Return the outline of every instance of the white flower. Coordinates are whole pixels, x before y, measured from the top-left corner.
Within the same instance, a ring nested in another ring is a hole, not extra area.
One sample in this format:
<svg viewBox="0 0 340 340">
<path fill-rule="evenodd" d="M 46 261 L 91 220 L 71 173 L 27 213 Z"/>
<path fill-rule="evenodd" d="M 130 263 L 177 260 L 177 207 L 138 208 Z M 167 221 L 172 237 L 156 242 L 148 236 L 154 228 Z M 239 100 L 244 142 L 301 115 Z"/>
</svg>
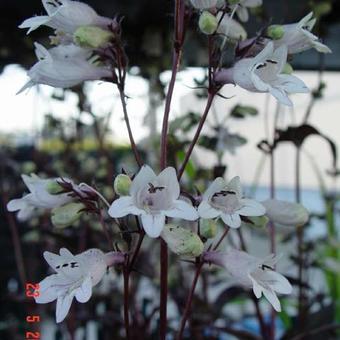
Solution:
<svg viewBox="0 0 340 340">
<path fill-rule="evenodd" d="M 241 220 L 240 215 L 245 216 L 260 216 L 265 214 L 265 208 L 255 200 L 242 198 L 242 191 L 239 177 L 237 176 L 232 179 L 229 183 L 226 183 L 224 179 L 220 177 L 216 178 L 203 195 L 203 199 L 198 208 L 199 216 L 204 219 L 208 219 L 220 217 L 227 226 L 234 228 L 239 228 L 241 225 Z"/>
<path fill-rule="evenodd" d="M 98 80 L 104 78 L 110 77 L 112 73 L 109 68 L 102 66 L 96 66 L 90 61 L 91 51 L 83 49 L 72 44 L 68 45 L 60 45 L 48 50 L 40 44 L 35 43 L 36 48 L 35 52 L 39 61 L 27 72 L 30 79 L 19 91 L 19 93 L 37 84 L 44 84 L 55 87 L 66 88 L 72 87 L 87 80 Z"/>
<path fill-rule="evenodd" d="M 59 32 L 70 34 L 74 33 L 79 26 L 99 26 L 105 28 L 112 23 L 112 20 L 98 15 L 91 7 L 84 3 L 76 1 L 66 0 L 42 0 L 43 5 L 47 13 L 45 16 L 35 16 L 24 21 L 18 28 L 28 28 L 28 34 L 42 25 L 45 25 L 54 29 Z"/>
<path fill-rule="evenodd" d="M 246 8 L 254 8 L 262 5 L 263 0 L 241 0 L 239 1 L 238 2 L 238 6 L 236 10 L 236 13 L 239 19 L 243 22 L 244 22 L 248 21 L 249 17 L 248 9 Z M 231 7 L 233 8 L 235 5 Z"/>
<path fill-rule="evenodd" d="M 123 254 L 114 252 L 105 254 L 99 249 L 90 249 L 78 255 L 73 255 L 70 251 L 65 248 L 61 248 L 58 255 L 46 251 L 43 255 L 48 264 L 56 273 L 47 277 L 39 283 L 39 294 L 35 299 L 36 303 L 42 304 L 51 302 L 57 299 L 56 312 L 56 322 L 58 323 L 63 321 L 68 313 L 74 296 L 78 302 L 83 303 L 87 302 L 90 298 L 92 294 L 92 287 L 99 283 L 106 272 L 107 267 L 116 263 L 121 263 L 125 260 Z"/>
<path fill-rule="evenodd" d="M 133 180 L 130 189 L 129 196 L 121 197 L 113 202 L 108 212 L 111 217 L 118 218 L 131 214 L 141 216 L 142 224 L 145 231 L 149 236 L 154 238 L 158 237 L 161 233 L 165 224 L 165 216 L 176 218 L 181 218 L 187 220 L 196 220 L 198 216 L 196 209 L 186 202 L 182 200 L 178 199 L 180 195 L 180 189 L 175 169 L 171 167 L 166 168 L 157 176 L 149 166 L 144 165 Z"/>
<path fill-rule="evenodd" d="M 69 196 L 68 193 L 54 194 L 50 194 L 47 189 L 47 186 L 53 181 L 61 180 L 60 178 L 50 179 L 42 179 L 37 176 L 33 174 L 31 176 L 23 175 L 22 174 L 22 178 L 30 193 L 18 199 L 14 199 L 10 201 L 7 205 L 8 211 L 18 211 L 18 219 L 23 221 L 29 219 L 32 215 L 35 209 L 39 208 L 48 209 L 52 209 L 60 206 L 72 201 L 72 197 Z"/>
<path fill-rule="evenodd" d="M 202 10 L 213 8 L 217 6 L 218 0 L 190 0 L 191 3 L 194 8 Z"/>
<path fill-rule="evenodd" d="M 319 52 L 324 53 L 331 53 L 330 48 L 320 42 L 318 37 L 311 33 L 316 21 L 313 17 L 313 13 L 311 12 L 297 23 L 285 25 L 283 25 L 284 34 L 282 38 L 278 40 L 274 41 L 275 47 L 280 46 L 284 44 L 288 47 L 288 54 L 300 53 L 309 49 L 314 48 Z"/>
<path fill-rule="evenodd" d="M 307 93 L 309 90 L 302 80 L 294 76 L 281 73 L 287 61 L 287 47 L 283 45 L 274 50 L 273 42 L 269 42 L 263 50 L 256 57 L 242 59 L 236 63 L 232 69 L 234 83 L 249 91 L 256 92 L 268 92 L 274 96 L 281 103 L 289 106 L 293 105 L 288 96 L 291 93 Z"/>
<path fill-rule="evenodd" d="M 285 201 L 273 199 L 268 199 L 262 202 L 261 202 L 264 206 L 266 210 L 266 214 L 272 222 L 281 224 L 285 226 L 300 226 L 305 225 L 309 218 L 309 213 L 307 209 L 301 204 Z"/>
<path fill-rule="evenodd" d="M 281 312 L 281 304 L 277 297 L 276 293 L 285 294 L 291 294 L 292 290 L 292 286 L 285 277 L 274 270 L 274 267 L 278 259 L 273 254 L 263 259 L 260 259 L 252 256 L 245 252 L 234 249 L 230 249 L 229 251 L 223 253 L 214 251 L 205 253 L 204 256 L 204 260 L 218 265 L 224 267 L 231 276 L 238 281 L 239 284 L 246 288 L 252 288 L 254 293 L 257 298 L 261 297 L 262 293 L 271 304 L 276 311 Z"/>
<path fill-rule="evenodd" d="M 217 29 L 217 33 L 227 36 L 229 39 L 237 41 L 242 41 L 246 39 L 247 37 L 247 33 L 242 25 L 235 20 L 231 18 L 226 14 L 221 12 L 219 12 L 216 17 L 218 22 L 219 22 L 219 25 Z M 223 15 L 223 19 L 222 16 Z"/>
</svg>

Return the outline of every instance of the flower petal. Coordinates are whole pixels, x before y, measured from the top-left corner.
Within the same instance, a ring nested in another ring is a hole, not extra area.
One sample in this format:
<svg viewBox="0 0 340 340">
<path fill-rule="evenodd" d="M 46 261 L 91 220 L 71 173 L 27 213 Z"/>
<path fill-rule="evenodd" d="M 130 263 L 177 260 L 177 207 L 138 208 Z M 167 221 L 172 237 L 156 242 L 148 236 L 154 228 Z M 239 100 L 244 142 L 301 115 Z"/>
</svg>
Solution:
<svg viewBox="0 0 340 340">
<path fill-rule="evenodd" d="M 239 228 L 241 225 L 241 220 L 239 214 L 235 213 L 236 214 L 228 214 L 222 213 L 221 216 L 222 219 L 225 224 L 232 228 Z"/>
<path fill-rule="evenodd" d="M 275 293 L 275 292 L 270 289 L 263 289 L 263 293 L 265 297 L 270 303 L 277 312 L 281 312 L 281 306 L 280 302 Z"/>
<path fill-rule="evenodd" d="M 179 199 L 178 198 L 180 194 L 180 189 L 179 184 L 177 178 L 176 170 L 172 167 L 166 167 L 157 177 L 157 182 L 161 185 L 165 186 L 167 188 L 170 195 L 173 200 Z"/>
<path fill-rule="evenodd" d="M 281 294 L 291 294 L 292 292 L 292 287 L 288 280 L 281 274 L 274 271 L 268 270 L 264 272 L 266 273 L 265 274 L 262 279 L 263 281 L 267 282 L 271 289 Z"/>
<path fill-rule="evenodd" d="M 270 93 L 281 103 L 288 106 L 292 107 L 293 105 L 293 103 L 292 102 L 282 88 L 277 88 L 271 87 L 269 90 Z"/>
<path fill-rule="evenodd" d="M 57 301 L 56 310 L 56 322 L 59 323 L 63 321 L 67 315 L 71 306 L 72 301 L 74 296 L 74 293 L 69 293 L 71 294 L 66 294 L 58 297 Z"/>
<path fill-rule="evenodd" d="M 130 195 L 132 196 L 136 195 L 138 191 L 144 188 L 149 183 L 154 181 L 156 177 L 156 175 L 152 169 L 147 165 L 143 165 L 133 180 L 130 189 Z"/>
<path fill-rule="evenodd" d="M 239 176 L 236 176 L 232 178 L 227 185 L 227 189 L 230 190 L 235 191 L 235 192 L 239 199 L 240 198 L 241 198 L 243 194 L 241 185 L 240 178 Z"/>
<path fill-rule="evenodd" d="M 33 31 L 40 27 L 42 25 L 44 25 L 50 21 L 50 17 L 48 16 L 35 16 L 27 19 L 19 25 L 19 28 L 23 29 L 24 28 L 29 28 L 26 34 L 28 35 L 29 34 Z"/>
<path fill-rule="evenodd" d="M 215 193 L 220 191 L 226 187 L 226 183 L 224 179 L 222 177 L 218 177 L 213 181 L 203 195 L 203 200 L 209 200 L 211 196 L 213 196 Z"/>
<path fill-rule="evenodd" d="M 57 299 L 57 290 L 53 287 L 55 283 L 55 280 L 58 274 L 54 274 L 49 276 L 42 280 L 39 284 L 39 296 L 35 297 L 35 302 L 39 304 L 42 304 L 51 302 Z"/>
<path fill-rule="evenodd" d="M 177 218 L 181 218 L 185 220 L 189 220 L 192 221 L 197 220 L 199 216 L 198 215 L 197 211 L 193 206 L 186 202 L 182 200 L 177 200 L 175 201 L 174 202 L 174 206 L 172 209 L 164 211 L 164 214 L 169 217 Z"/>
<path fill-rule="evenodd" d="M 165 216 L 161 214 L 158 215 L 144 214 L 141 217 L 143 227 L 147 235 L 152 238 L 156 238 L 159 237 L 164 227 L 165 223 Z"/>
<path fill-rule="evenodd" d="M 241 208 L 237 210 L 237 212 L 239 215 L 246 216 L 261 216 L 265 214 L 265 210 L 264 206 L 260 203 L 254 200 L 250 199 L 241 199 L 240 202 Z"/>
<path fill-rule="evenodd" d="M 14 199 L 8 202 L 7 205 L 7 210 L 11 212 L 17 211 L 22 209 L 26 208 L 27 204 L 27 200 L 26 202 L 24 198 L 23 198 L 19 198 L 21 199 Z"/>
<path fill-rule="evenodd" d="M 131 196 L 124 196 L 115 200 L 111 205 L 108 211 L 108 213 L 111 217 L 116 218 L 120 218 L 127 215 L 131 214 L 136 215 L 140 215 L 143 211 L 135 206 Z"/>
<path fill-rule="evenodd" d="M 243 22 L 247 22 L 249 18 L 249 16 L 247 8 L 243 7 L 244 6 L 239 6 L 236 11 L 237 14 L 239 19 Z"/>
<path fill-rule="evenodd" d="M 198 213 L 201 218 L 206 219 L 210 219 L 218 217 L 221 213 L 221 212 L 213 208 L 207 201 L 203 200 L 198 207 Z"/>
<path fill-rule="evenodd" d="M 278 79 L 272 84 L 283 89 L 285 92 L 290 93 L 307 93 L 311 91 L 309 89 L 302 80 L 292 75 L 280 74 L 279 76 L 278 74 Z"/>
<path fill-rule="evenodd" d="M 80 287 L 76 290 L 75 296 L 77 301 L 81 303 L 83 303 L 87 302 L 90 298 L 92 294 L 92 281 L 90 276 L 88 276 L 84 281 Z"/>
<path fill-rule="evenodd" d="M 262 288 L 257 282 L 250 274 L 249 277 L 251 279 L 253 286 L 253 291 L 255 296 L 259 299 L 262 295 Z"/>
</svg>

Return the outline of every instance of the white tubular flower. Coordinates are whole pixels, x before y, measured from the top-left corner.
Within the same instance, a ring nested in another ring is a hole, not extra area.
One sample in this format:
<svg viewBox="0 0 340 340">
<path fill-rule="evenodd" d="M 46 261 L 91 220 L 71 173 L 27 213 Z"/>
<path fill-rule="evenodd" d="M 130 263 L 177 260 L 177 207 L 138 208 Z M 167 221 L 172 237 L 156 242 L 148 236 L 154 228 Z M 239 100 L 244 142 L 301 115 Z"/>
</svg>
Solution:
<svg viewBox="0 0 340 340">
<path fill-rule="evenodd" d="M 60 248 L 59 256 L 47 251 L 42 254 L 49 265 L 56 273 L 47 277 L 39 283 L 39 294 L 35 299 L 36 303 L 41 304 L 48 303 L 57 300 L 56 311 L 56 322 L 59 323 L 63 321 L 67 315 L 74 297 L 78 302 L 83 303 L 87 302 L 90 298 L 92 294 L 92 287 L 99 283 L 106 272 L 108 266 L 124 262 L 124 254 L 113 252 L 105 254 L 100 249 L 90 249 L 78 255 L 73 255 L 70 251 L 65 248 Z"/>
<path fill-rule="evenodd" d="M 18 211 L 18 219 L 23 221 L 29 219 L 32 215 L 35 209 L 39 208 L 46 209 L 52 209 L 60 206 L 70 202 L 73 199 L 66 193 L 56 194 L 52 194 L 48 192 L 48 186 L 53 182 L 57 183 L 57 180 L 61 180 L 61 178 L 49 179 L 42 179 L 34 174 L 30 175 L 32 176 L 22 175 L 22 178 L 30 193 L 18 199 L 14 199 L 7 203 L 7 208 L 9 212 Z"/>
<path fill-rule="evenodd" d="M 273 199 L 268 199 L 265 201 L 261 202 L 266 209 L 266 214 L 270 220 L 271 220 L 275 223 L 278 223 L 285 226 L 301 226 L 307 223 L 309 217 L 309 213 L 307 209 L 301 204 L 285 201 Z"/>
<path fill-rule="evenodd" d="M 129 196 L 121 197 L 113 202 L 108 212 L 111 217 L 118 218 L 131 214 L 141 216 L 142 224 L 144 229 L 148 236 L 154 238 L 158 237 L 161 233 L 165 224 L 165 216 L 175 218 L 179 218 L 192 221 L 198 219 L 198 215 L 196 209 L 188 203 L 182 200 L 178 199 L 180 195 L 180 189 L 175 169 L 171 167 L 166 168 L 157 176 L 149 166 L 144 165 L 140 170 L 133 180 L 130 189 Z"/>
<path fill-rule="evenodd" d="M 37 84 L 44 84 L 54 87 L 67 88 L 72 87 L 87 80 L 98 80 L 112 76 L 112 72 L 109 68 L 102 66 L 97 66 L 92 63 L 90 59 L 91 55 L 90 51 L 81 48 L 72 44 L 68 45 L 61 45 L 48 50 L 40 44 L 35 43 L 36 48 L 35 52 L 39 61 L 27 72 L 30 79 L 19 91 L 19 93 Z"/>
<path fill-rule="evenodd" d="M 243 22 L 247 22 L 249 19 L 248 7 L 249 8 L 253 8 L 261 6 L 263 1 L 261 0 L 239 0 L 237 6 L 236 13 L 239 19 Z M 233 8 L 235 5 L 231 7 Z"/>
<path fill-rule="evenodd" d="M 204 10 L 216 7 L 218 0 L 190 0 L 191 3 L 193 7 L 197 9 Z"/>
<path fill-rule="evenodd" d="M 256 57 L 242 59 L 236 63 L 232 69 L 225 70 L 226 75 L 232 71 L 232 74 L 234 83 L 247 90 L 253 92 L 268 92 L 276 98 L 281 103 L 285 105 L 292 106 L 292 103 L 287 94 L 296 93 L 307 93 L 309 90 L 302 80 L 292 75 L 282 74 L 281 73 L 287 61 L 287 47 L 283 45 L 274 50 L 274 46 L 273 42 L 269 42 L 263 50 Z M 223 78 L 223 70 L 220 76 Z"/>
<path fill-rule="evenodd" d="M 248 253 L 234 249 L 230 249 L 229 251 L 223 253 L 214 251 L 204 253 L 204 260 L 223 267 L 226 269 L 230 276 L 237 280 L 237 282 L 245 288 L 252 288 L 254 294 L 258 299 L 263 294 L 277 312 L 281 312 L 281 304 L 277 297 L 276 293 L 283 294 L 291 294 L 292 290 L 292 286 L 284 276 L 277 272 L 273 268 L 278 260 L 273 254 L 263 259 L 260 259 L 250 255 Z"/>
<path fill-rule="evenodd" d="M 221 217 L 221 218 L 225 224 L 232 228 L 239 228 L 241 225 L 241 220 L 240 216 L 261 216 L 265 214 L 265 208 L 257 201 L 250 199 L 242 198 L 242 190 L 239 177 L 237 176 L 232 179 L 229 183 L 226 183 L 224 179 L 220 177 L 216 178 L 203 195 L 203 199 L 198 208 L 198 213 L 201 218 L 206 219 Z"/>
<path fill-rule="evenodd" d="M 28 28 L 28 34 L 42 25 L 50 27 L 60 32 L 72 34 L 81 26 L 97 26 L 105 28 L 112 23 L 112 20 L 98 15 L 91 7 L 84 3 L 76 1 L 66 0 L 42 0 L 43 5 L 47 13 L 45 16 L 35 16 L 24 21 L 18 28 Z"/>
<path fill-rule="evenodd" d="M 243 26 L 235 20 L 231 18 L 226 14 L 222 14 L 223 13 L 219 12 L 216 17 L 219 24 L 217 29 L 217 33 L 224 35 L 228 38 L 234 41 L 242 41 L 246 39 L 247 37 L 247 33 Z"/>
<path fill-rule="evenodd" d="M 313 18 L 313 12 L 311 12 L 298 22 L 293 24 L 283 25 L 284 34 L 282 38 L 274 41 L 275 47 L 286 45 L 288 48 L 288 53 L 291 54 L 299 53 L 305 51 L 309 49 L 314 48 L 319 52 L 324 53 L 330 53 L 332 52 L 330 48 L 320 42 L 318 37 L 311 33 L 312 30 L 316 22 L 316 18 Z"/>
</svg>

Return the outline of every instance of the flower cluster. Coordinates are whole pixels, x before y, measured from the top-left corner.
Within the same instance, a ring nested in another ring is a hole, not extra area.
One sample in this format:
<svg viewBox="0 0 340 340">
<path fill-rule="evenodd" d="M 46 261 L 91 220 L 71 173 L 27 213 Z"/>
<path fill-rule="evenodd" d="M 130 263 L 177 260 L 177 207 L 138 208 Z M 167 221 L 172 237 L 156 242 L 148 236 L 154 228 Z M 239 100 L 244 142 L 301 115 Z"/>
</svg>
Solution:
<svg viewBox="0 0 340 340">
<path fill-rule="evenodd" d="M 54 87 L 67 88 L 75 86 L 87 80 L 95 80 L 104 79 L 112 77 L 112 72 L 109 66 L 104 64 L 99 58 L 98 50 L 103 48 L 114 38 L 114 31 L 117 27 L 117 23 L 115 20 L 100 16 L 89 6 L 81 2 L 69 0 L 42 0 L 43 5 L 48 15 L 40 16 L 35 16 L 24 21 L 19 27 L 28 29 L 27 34 L 43 25 L 54 29 L 55 35 L 51 37 L 51 43 L 58 46 L 48 49 L 35 42 L 35 51 L 38 61 L 29 71 L 28 75 L 30 79 L 22 88 L 19 92 L 38 84 L 46 84 Z"/>
<path fill-rule="evenodd" d="M 217 34 L 237 43 L 239 51 L 246 50 L 245 54 L 236 55 L 236 61 L 232 67 L 219 69 L 215 74 L 215 81 L 220 84 L 234 84 L 252 92 L 268 92 L 281 103 L 288 106 L 293 105 L 288 95 L 294 93 L 306 93 L 310 91 L 302 80 L 290 74 L 285 74 L 285 66 L 290 56 L 313 48 L 322 53 L 331 53 L 330 49 L 319 41 L 318 37 L 311 33 L 316 21 L 313 17 L 313 13 L 309 14 L 297 23 L 285 25 L 273 25 L 261 36 L 246 40 L 247 34 L 241 24 L 234 20 L 232 16 L 235 12 L 242 22 L 248 21 L 249 16 L 247 8 L 262 6 L 262 0 L 245 0 L 229 1 L 229 6 L 232 13 L 230 17 L 225 11 L 225 6 L 216 1 L 205 1 L 191 0 L 192 5 L 197 9 L 203 11 L 200 16 L 199 25 L 204 34 Z"/>
</svg>

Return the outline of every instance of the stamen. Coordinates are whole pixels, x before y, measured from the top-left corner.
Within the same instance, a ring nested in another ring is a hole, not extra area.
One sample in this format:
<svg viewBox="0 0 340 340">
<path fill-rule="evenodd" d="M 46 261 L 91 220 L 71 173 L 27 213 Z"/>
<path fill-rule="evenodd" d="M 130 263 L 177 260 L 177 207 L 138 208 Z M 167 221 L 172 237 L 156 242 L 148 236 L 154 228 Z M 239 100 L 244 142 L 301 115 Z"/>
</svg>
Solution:
<svg viewBox="0 0 340 340">
<path fill-rule="evenodd" d="M 278 62 L 270 59 L 267 59 L 266 61 L 273 64 L 278 64 Z"/>
<path fill-rule="evenodd" d="M 262 63 L 258 65 L 257 64 L 256 69 L 260 69 L 266 67 L 267 65 L 267 63 Z"/>
<path fill-rule="evenodd" d="M 266 269 L 273 270 L 275 269 L 267 265 L 263 264 L 262 264 L 260 268 L 264 271 Z"/>
<path fill-rule="evenodd" d="M 235 195 L 236 195 L 236 192 L 228 190 L 223 190 L 219 192 L 218 192 L 213 195 L 213 197 L 223 196 L 227 196 L 228 194 Z"/>
<path fill-rule="evenodd" d="M 71 263 L 71 268 L 75 268 L 79 267 L 78 263 L 76 262 L 71 262 L 70 265 Z"/>
<path fill-rule="evenodd" d="M 67 263 L 62 265 L 63 268 L 68 266 L 70 264 Z"/>
<path fill-rule="evenodd" d="M 150 188 L 148 190 L 149 193 L 156 193 L 157 191 L 157 190 L 161 191 L 166 188 L 162 186 L 155 187 L 152 183 L 148 183 L 148 184 Z"/>
</svg>

